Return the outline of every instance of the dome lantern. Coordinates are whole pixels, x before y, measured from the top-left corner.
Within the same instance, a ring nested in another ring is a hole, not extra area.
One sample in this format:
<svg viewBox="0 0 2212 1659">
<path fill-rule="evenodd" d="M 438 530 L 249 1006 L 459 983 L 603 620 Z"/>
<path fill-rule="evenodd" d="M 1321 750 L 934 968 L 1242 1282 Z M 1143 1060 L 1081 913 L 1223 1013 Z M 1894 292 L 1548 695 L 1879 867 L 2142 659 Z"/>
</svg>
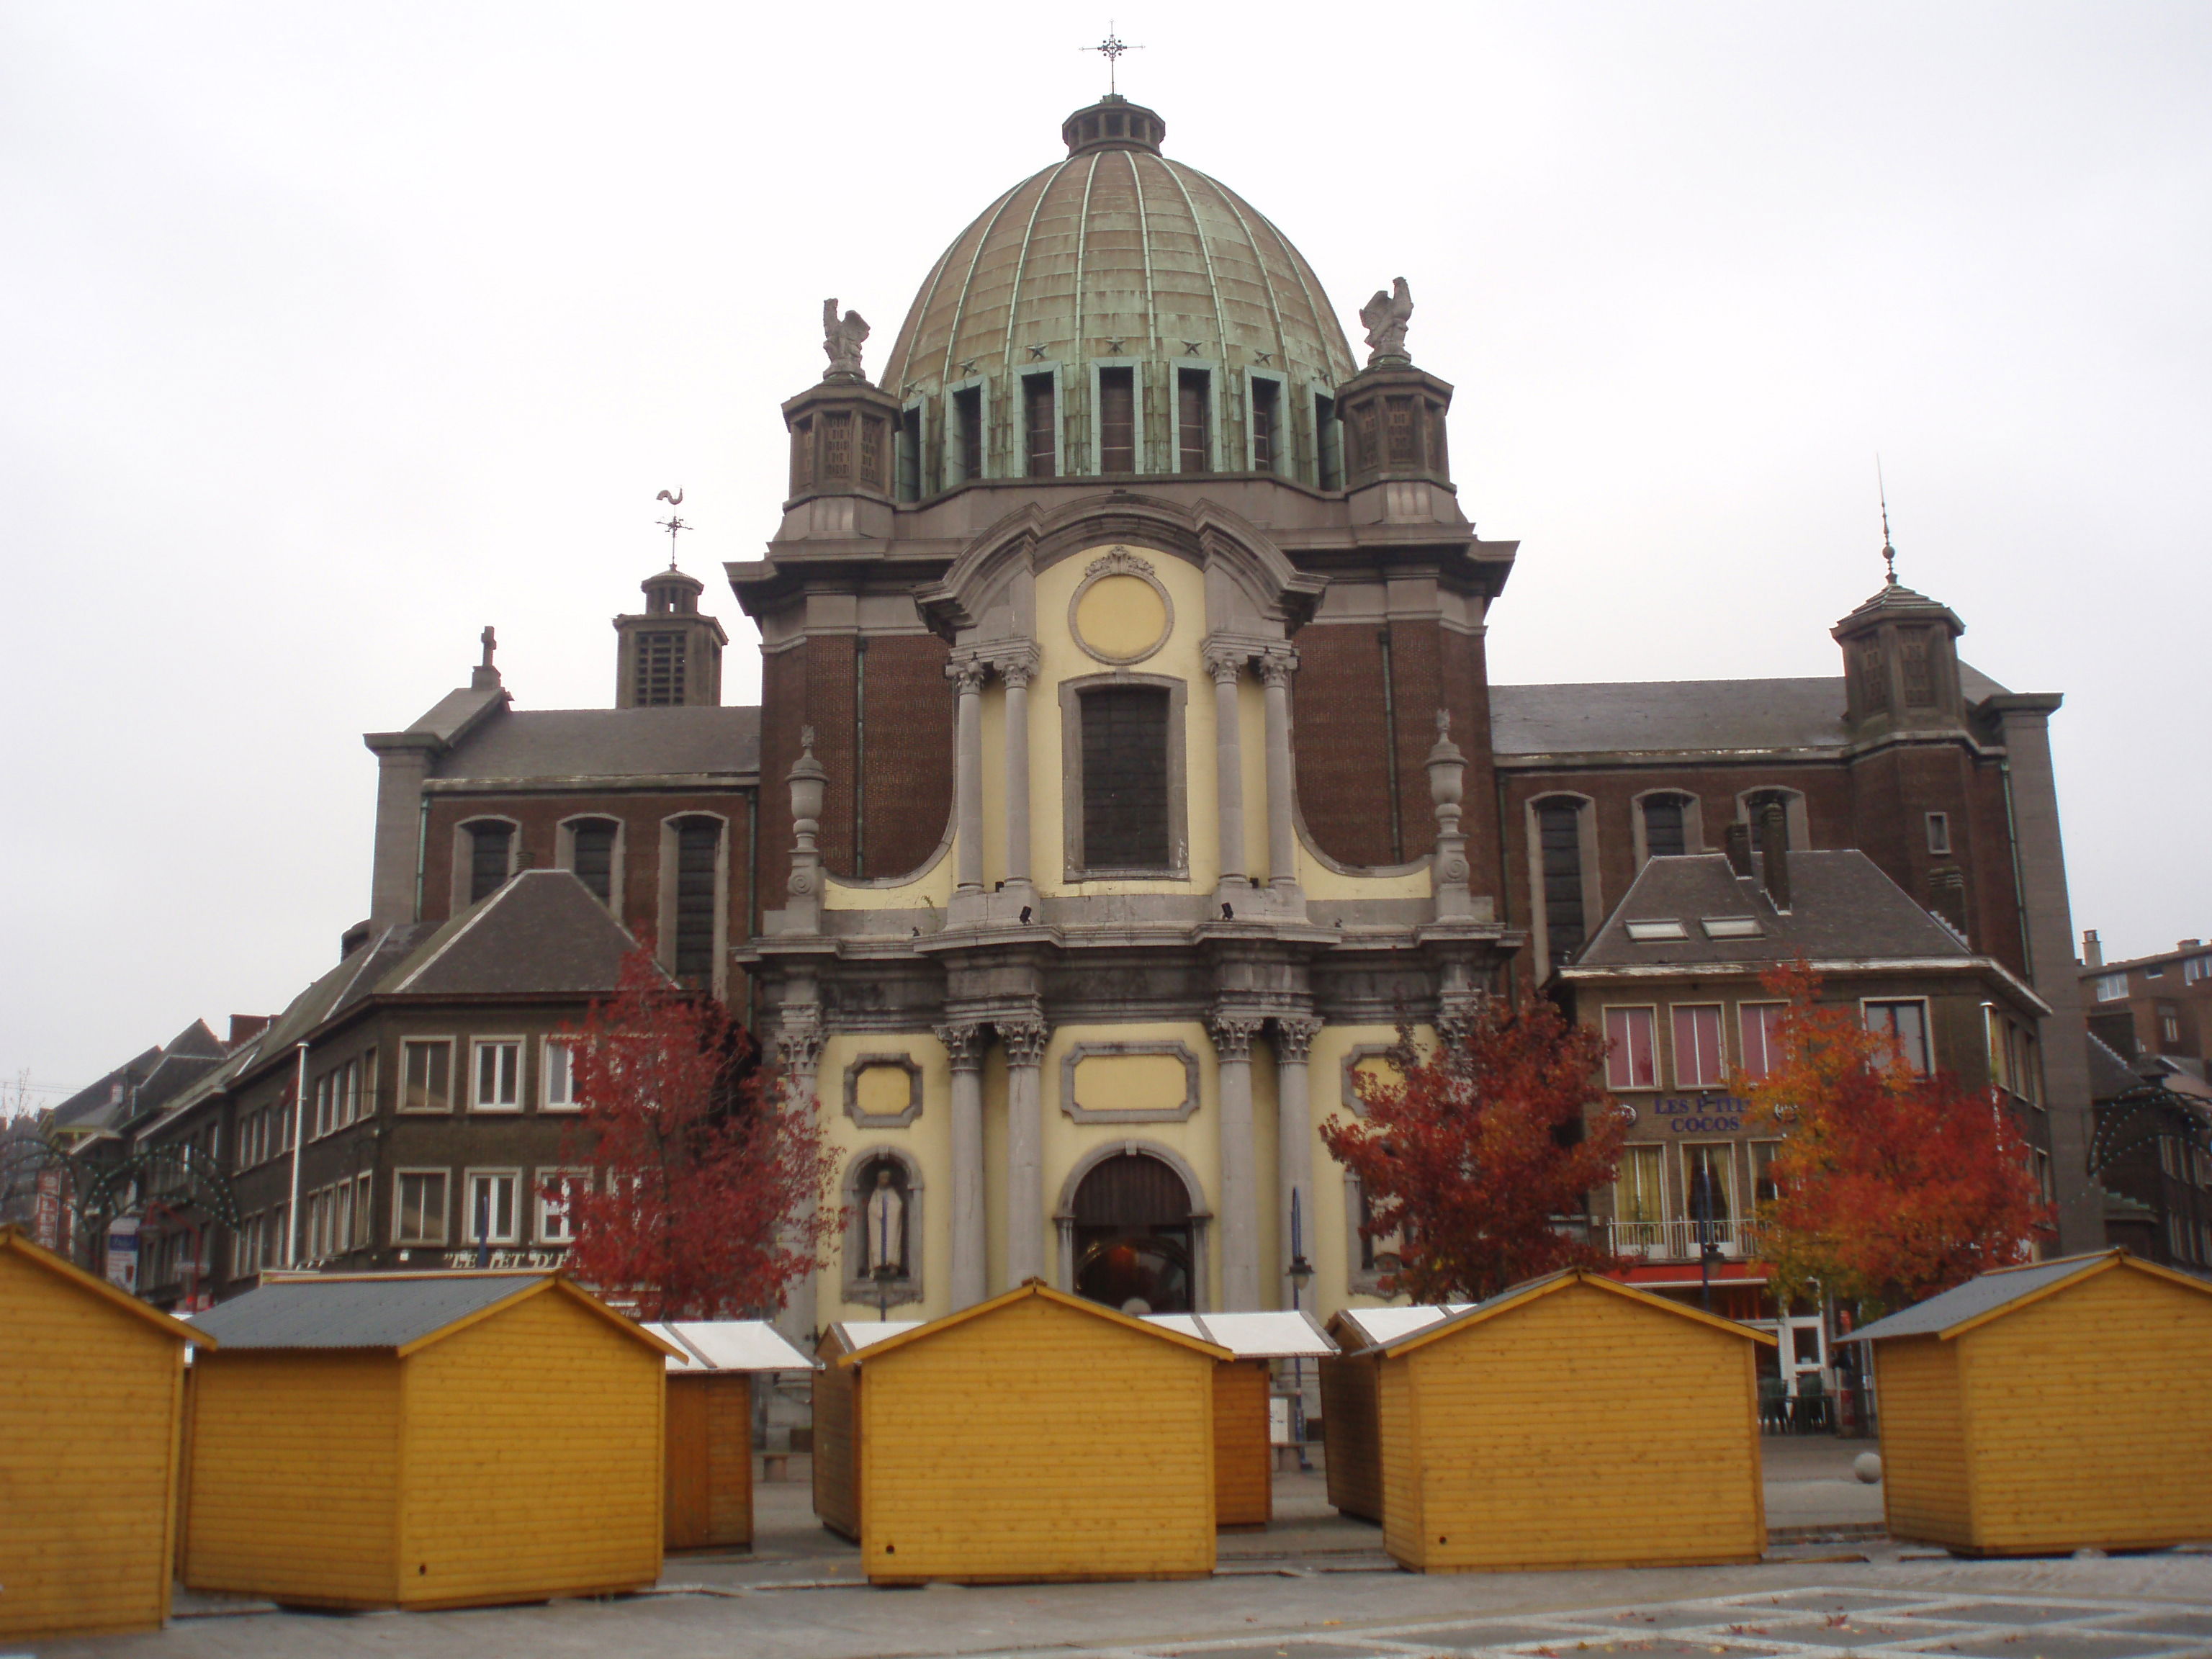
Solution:
<svg viewBox="0 0 2212 1659">
<path fill-rule="evenodd" d="M 1104 149 L 1133 149 L 1158 154 L 1165 131 L 1164 120 L 1154 111 L 1111 94 L 1099 102 L 1074 112 L 1063 123 L 1062 134 L 1071 157 Z"/>
</svg>

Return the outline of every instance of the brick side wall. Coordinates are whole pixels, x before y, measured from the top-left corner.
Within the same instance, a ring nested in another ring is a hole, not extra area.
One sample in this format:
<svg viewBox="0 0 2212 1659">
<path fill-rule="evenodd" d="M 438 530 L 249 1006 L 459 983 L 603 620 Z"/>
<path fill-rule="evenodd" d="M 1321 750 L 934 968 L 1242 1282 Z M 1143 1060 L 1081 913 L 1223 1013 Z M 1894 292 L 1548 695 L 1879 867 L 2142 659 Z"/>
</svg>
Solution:
<svg viewBox="0 0 2212 1659">
<path fill-rule="evenodd" d="M 1292 687 L 1297 798 L 1308 829 L 1324 853 L 1345 864 L 1373 866 L 1394 861 L 1387 809 L 1380 632 L 1371 623 L 1307 626 L 1296 639 L 1301 663 Z"/>
<path fill-rule="evenodd" d="M 921 866 L 944 838 L 952 810 L 956 710 L 954 688 L 944 673 L 950 647 L 933 635 L 890 635 L 870 639 L 866 681 L 866 877 L 877 878 L 902 874 Z"/>
</svg>

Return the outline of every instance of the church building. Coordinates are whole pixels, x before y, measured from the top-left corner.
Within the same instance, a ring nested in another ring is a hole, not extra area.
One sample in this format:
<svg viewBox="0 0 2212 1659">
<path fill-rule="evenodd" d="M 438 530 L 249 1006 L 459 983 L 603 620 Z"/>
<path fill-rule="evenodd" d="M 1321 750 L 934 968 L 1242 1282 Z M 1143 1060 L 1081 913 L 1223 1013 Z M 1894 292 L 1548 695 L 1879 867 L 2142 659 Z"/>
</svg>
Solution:
<svg viewBox="0 0 2212 1659">
<path fill-rule="evenodd" d="M 1893 580 L 1836 626 L 1837 673 L 1802 679 L 1492 686 L 1484 643 L 1518 544 L 1478 536 L 1454 481 L 1448 435 L 1454 389 L 1407 346 L 1413 297 L 1401 279 L 1362 310 L 1369 350 L 1356 358 L 1317 274 L 1257 208 L 1169 153 L 1159 114 L 1111 96 L 1063 124 L 1064 154 L 990 202 L 932 264 L 878 368 L 858 314 L 827 308 L 824 376 L 786 403 L 790 485 L 764 557 L 726 568 L 763 655 L 759 708 L 720 706 L 722 630 L 699 582 L 672 569 L 647 581 L 644 611 L 619 617 L 614 708 L 518 710 L 491 662 L 406 731 L 381 733 L 371 932 L 445 922 L 527 868 L 567 868 L 679 975 L 728 998 L 827 1123 L 842 1164 L 848 1236 L 791 1310 L 791 1324 L 945 1314 L 1034 1278 L 1146 1312 L 1342 1306 L 1377 1289 L 1358 1192 L 1317 1135 L 1407 1021 L 1431 1040 L 1483 998 L 1559 987 L 1651 860 L 1719 854 L 1739 824 L 1778 854 L 1844 852 L 1915 916 L 1948 995 L 1966 956 L 2037 1040 L 2033 1137 L 2049 1158 L 2069 1251 L 2101 1242 L 2083 1168 L 2087 1083 L 2047 725 L 2057 696 L 2008 692 L 1960 659 L 1960 617 Z M 1687 1191 L 1656 1176 L 1636 1215 L 1680 1218 Z M 1886 999 L 1910 999 L 1917 965 L 1883 968 Z"/>
</svg>

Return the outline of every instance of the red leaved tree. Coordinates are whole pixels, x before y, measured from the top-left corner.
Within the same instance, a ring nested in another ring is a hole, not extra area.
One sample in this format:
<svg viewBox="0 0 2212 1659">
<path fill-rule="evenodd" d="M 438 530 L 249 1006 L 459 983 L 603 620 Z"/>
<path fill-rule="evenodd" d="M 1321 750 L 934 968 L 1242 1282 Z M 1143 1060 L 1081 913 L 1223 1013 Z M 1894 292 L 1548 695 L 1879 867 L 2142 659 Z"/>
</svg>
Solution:
<svg viewBox="0 0 2212 1659">
<path fill-rule="evenodd" d="M 1403 1029 L 1395 1054 L 1398 1079 L 1363 1072 L 1357 1078 L 1364 1117 L 1332 1117 L 1320 1130 L 1329 1152 L 1360 1179 L 1370 1206 L 1363 1232 L 1371 1239 L 1399 1235 L 1398 1268 L 1381 1281 L 1385 1292 L 1410 1294 L 1418 1303 L 1480 1298 L 1527 1278 L 1569 1267 L 1611 1265 L 1606 1251 L 1554 1228 L 1554 1218 L 1582 1210 L 1586 1192 L 1613 1179 L 1626 1124 L 1595 1080 L 1606 1051 L 1601 1037 L 1566 1019 L 1548 1002 L 1531 1000 L 1515 1006 L 1486 1000 L 1463 1035 L 1442 1040 L 1424 1058 Z"/>
<path fill-rule="evenodd" d="M 811 1109 L 790 1106 L 761 1077 L 757 1045 L 716 1000 L 674 986 L 646 948 L 625 957 L 613 997 L 594 1007 L 571 1038 L 574 1089 L 582 1110 L 565 1150 L 570 1164 L 592 1168 L 592 1182 L 549 1182 L 545 1196 L 566 1204 L 573 1233 L 569 1270 L 648 1320 L 726 1317 L 773 1312 L 793 1283 L 809 1272 L 839 1218 L 825 1201 L 834 1182 L 834 1160 Z"/>
<path fill-rule="evenodd" d="M 1778 1193 L 1761 1205 L 1761 1251 L 1786 1294 L 1817 1281 L 1839 1301 L 1893 1310 L 1955 1285 L 1979 1273 L 2028 1261 L 2033 1236 L 2051 1225 L 2027 1141 L 1992 1091 L 1966 1087 L 1950 1073 L 1922 1073 L 1846 1007 L 1819 1004 L 1820 977 L 1805 963 L 1770 969 L 1761 981 L 1770 993 L 1788 998 L 1779 1031 L 1778 1059 L 1764 1079 L 1735 1085 L 1784 1136 L 1769 1171 Z"/>
</svg>

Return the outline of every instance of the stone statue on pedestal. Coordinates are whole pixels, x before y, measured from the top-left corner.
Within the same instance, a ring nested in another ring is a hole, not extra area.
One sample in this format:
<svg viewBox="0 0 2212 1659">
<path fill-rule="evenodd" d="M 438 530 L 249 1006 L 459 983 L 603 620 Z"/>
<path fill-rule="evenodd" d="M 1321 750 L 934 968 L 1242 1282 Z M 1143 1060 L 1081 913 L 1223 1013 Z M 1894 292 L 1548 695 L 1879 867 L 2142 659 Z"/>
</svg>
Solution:
<svg viewBox="0 0 2212 1659">
<path fill-rule="evenodd" d="M 865 1259 L 867 1271 L 872 1274 L 888 1267 L 895 1274 L 904 1272 L 904 1200 L 895 1186 L 892 1170 L 878 1165 L 875 1174 L 875 1184 L 865 1204 Z"/>
<path fill-rule="evenodd" d="M 1411 362 L 1404 341 L 1413 306 L 1407 280 L 1401 276 L 1395 278 L 1391 290 L 1378 290 L 1358 314 L 1367 330 L 1366 339 L 1372 349 L 1367 365 L 1371 368 L 1388 362 Z"/>
<path fill-rule="evenodd" d="M 872 330 L 857 311 L 848 310 L 839 319 L 837 300 L 833 297 L 823 301 L 824 350 L 830 360 L 830 368 L 824 371 L 824 379 L 842 378 L 865 379 L 861 366 L 861 349 Z"/>
</svg>

